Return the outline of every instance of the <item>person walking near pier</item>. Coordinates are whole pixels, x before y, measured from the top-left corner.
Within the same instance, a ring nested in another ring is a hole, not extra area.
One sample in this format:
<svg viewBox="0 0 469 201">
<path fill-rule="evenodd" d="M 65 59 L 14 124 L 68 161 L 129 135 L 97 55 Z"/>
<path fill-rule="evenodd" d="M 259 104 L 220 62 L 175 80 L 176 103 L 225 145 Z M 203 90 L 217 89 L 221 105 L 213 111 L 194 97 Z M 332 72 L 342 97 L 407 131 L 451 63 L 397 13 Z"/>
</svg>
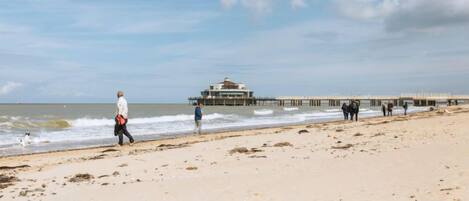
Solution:
<svg viewBox="0 0 469 201">
<path fill-rule="evenodd" d="M 404 110 L 404 115 L 407 115 L 408 105 L 408 104 L 406 101 L 403 106 Z"/>
<path fill-rule="evenodd" d="M 355 121 L 358 121 L 359 105 L 357 102 L 358 101 L 352 101 L 352 102 L 349 107 L 350 109 L 350 116 L 351 118 L 349 119 L 353 121 L 354 116 L 355 117 Z"/>
<path fill-rule="evenodd" d="M 383 116 L 386 116 L 387 109 L 385 104 L 382 104 L 382 108 Z"/>
<path fill-rule="evenodd" d="M 388 112 L 388 116 L 394 116 L 392 114 L 394 105 L 392 105 L 394 104 L 390 102 L 390 104 L 389 102 L 387 108 Z"/>
<path fill-rule="evenodd" d="M 195 129 L 194 133 L 197 134 L 201 134 L 202 118 L 203 115 L 201 107 L 201 103 L 197 103 L 196 107 L 195 108 L 194 114 L 195 124 Z"/>
<path fill-rule="evenodd" d="M 344 118 L 344 120 L 348 120 L 349 116 L 349 108 L 346 103 L 343 103 L 342 107 L 341 108 L 343 112 Z"/>
<path fill-rule="evenodd" d="M 115 123 L 114 134 L 119 137 L 117 138 L 119 139 L 118 143 L 121 147 L 123 144 L 123 133 L 129 140 L 131 145 L 133 142 L 134 144 L 134 140 L 132 136 L 128 131 L 126 126 L 128 121 L 128 107 L 126 99 L 124 98 L 124 94 L 122 91 L 118 91 L 117 94 L 117 99 L 118 97 L 117 103 L 117 107 L 115 120 L 116 124 Z"/>
</svg>

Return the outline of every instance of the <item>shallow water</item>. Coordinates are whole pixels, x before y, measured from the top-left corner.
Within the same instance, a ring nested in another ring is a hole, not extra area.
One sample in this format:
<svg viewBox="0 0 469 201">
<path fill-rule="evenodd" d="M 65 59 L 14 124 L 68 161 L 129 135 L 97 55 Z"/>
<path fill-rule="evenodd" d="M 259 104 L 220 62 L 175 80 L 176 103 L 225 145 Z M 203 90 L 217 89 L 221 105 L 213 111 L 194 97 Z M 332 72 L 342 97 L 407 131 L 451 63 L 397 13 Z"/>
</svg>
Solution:
<svg viewBox="0 0 469 201">
<path fill-rule="evenodd" d="M 0 107 L 0 155 L 5 155 L 37 152 L 111 144 L 116 142 L 113 133 L 114 119 L 115 104 L 3 104 Z M 208 106 L 203 108 L 204 113 L 203 128 L 205 132 L 210 132 L 282 125 L 324 121 L 342 119 L 342 113 L 339 108 L 321 107 L 283 107 L 271 106 L 255 107 L 251 106 L 241 107 Z M 194 129 L 193 114 L 193 107 L 186 104 L 130 104 L 128 129 L 137 140 L 157 139 L 190 133 Z M 370 108 L 362 105 L 360 116 L 376 116 L 381 115 L 380 108 Z M 20 146 L 19 141 L 27 130 L 31 132 L 32 143 L 26 147 Z M 423 111 L 428 108 L 410 108 L 409 112 Z M 403 112 L 399 109 L 395 113 Z"/>
</svg>

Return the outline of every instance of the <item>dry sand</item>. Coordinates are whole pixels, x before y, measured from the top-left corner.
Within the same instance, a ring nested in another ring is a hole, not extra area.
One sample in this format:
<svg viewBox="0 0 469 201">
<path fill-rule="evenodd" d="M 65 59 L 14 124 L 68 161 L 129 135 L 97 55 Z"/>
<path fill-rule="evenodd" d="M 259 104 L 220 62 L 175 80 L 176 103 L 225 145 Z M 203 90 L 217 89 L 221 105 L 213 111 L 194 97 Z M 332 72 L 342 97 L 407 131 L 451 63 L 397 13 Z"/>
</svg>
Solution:
<svg viewBox="0 0 469 201">
<path fill-rule="evenodd" d="M 173 200 L 221 201 L 269 200 L 281 201 L 312 200 L 354 200 L 358 201 L 411 200 L 435 201 L 452 200 L 469 200 L 469 107 L 451 107 L 446 111 L 439 111 L 387 118 L 370 118 L 357 122 L 336 122 L 222 133 L 140 143 L 133 146 L 96 148 L 90 149 L 0 158 L 0 200 L 72 200 L 120 201 Z"/>
</svg>

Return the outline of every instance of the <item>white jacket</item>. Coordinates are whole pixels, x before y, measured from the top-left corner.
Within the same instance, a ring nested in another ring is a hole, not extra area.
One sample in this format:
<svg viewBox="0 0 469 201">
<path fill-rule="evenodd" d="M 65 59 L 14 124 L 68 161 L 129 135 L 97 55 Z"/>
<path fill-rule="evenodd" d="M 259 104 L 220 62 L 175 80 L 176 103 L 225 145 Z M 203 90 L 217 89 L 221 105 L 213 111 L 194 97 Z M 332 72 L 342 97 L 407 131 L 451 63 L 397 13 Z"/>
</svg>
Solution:
<svg viewBox="0 0 469 201">
<path fill-rule="evenodd" d="M 124 97 L 120 97 L 119 99 L 118 97 L 117 106 L 117 110 L 116 115 L 122 115 L 126 120 L 128 117 L 128 108 L 126 99 Z"/>
</svg>

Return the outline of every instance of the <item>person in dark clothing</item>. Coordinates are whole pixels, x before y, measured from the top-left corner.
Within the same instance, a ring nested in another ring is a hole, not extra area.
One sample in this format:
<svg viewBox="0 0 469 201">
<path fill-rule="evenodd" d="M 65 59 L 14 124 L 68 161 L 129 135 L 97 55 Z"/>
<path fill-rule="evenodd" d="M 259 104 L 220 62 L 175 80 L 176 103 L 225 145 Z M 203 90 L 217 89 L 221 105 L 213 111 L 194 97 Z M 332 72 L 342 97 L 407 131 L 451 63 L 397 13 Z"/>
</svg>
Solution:
<svg viewBox="0 0 469 201">
<path fill-rule="evenodd" d="M 117 135 L 119 139 L 118 144 L 122 146 L 123 144 L 123 133 L 128 139 L 129 137 L 130 144 L 134 143 L 134 140 L 132 136 L 128 131 L 126 126 L 128 121 L 128 108 L 126 99 L 122 96 L 125 94 L 121 91 L 120 90 L 117 94 L 118 101 L 117 102 L 117 107 L 115 121 L 116 122 L 114 130 L 114 135 Z"/>
<path fill-rule="evenodd" d="M 351 120 L 353 121 L 354 116 L 355 117 L 355 121 L 358 121 L 359 105 L 356 101 L 352 101 L 352 104 L 351 102 L 349 109 L 350 107 L 350 112 Z"/>
<path fill-rule="evenodd" d="M 387 107 L 388 112 L 388 116 L 394 116 L 392 114 L 394 105 L 392 104 L 394 103 L 388 103 L 388 109 Z"/>
<path fill-rule="evenodd" d="M 404 115 L 407 115 L 408 105 L 408 104 L 406 101 L 403 106 L 404 110 Z"/>
<path fill-rule="evenodd" d="M 197 104 L 195 108 L 194 114 L 195 126 L 195 133 L 197 134 L 201 134 L 201 127 L 202 121 L 201 123 L 203 114 L 202 112 L 201 105 L 202 104 L 198 103 Z"/>
<path fill-rule="evenodd" d="M 349 108 L 346 103 L 343 103 L 342 107 L 341 108 L 343 112 L 344 118 L 344 120 L 348 120 L 349 114 Z"/>
<path fill-rule="evenodd" d="M 387 108 L 386 108 L 385 104 L 382 104 L 382 108 L 383 116 L 386 116 L 386 112 Z"/>
<path fill-rule="evenodd" d="M 353 109 L 352 108 L 352 104 L 354 103 L 350 103 L 348 106 L 348 111 L 350 119 L 351 120 L 353 121 L 354 115 Z"/>
</svg>

